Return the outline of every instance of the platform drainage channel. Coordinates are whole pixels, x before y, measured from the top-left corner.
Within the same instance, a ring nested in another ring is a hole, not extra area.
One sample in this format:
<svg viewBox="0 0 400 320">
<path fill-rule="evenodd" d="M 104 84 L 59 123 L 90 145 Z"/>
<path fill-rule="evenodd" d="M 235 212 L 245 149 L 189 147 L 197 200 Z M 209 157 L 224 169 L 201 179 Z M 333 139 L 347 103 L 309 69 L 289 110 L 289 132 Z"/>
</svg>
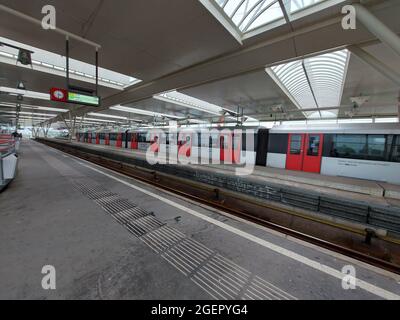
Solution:
<svg viewBox="0 0 400 320">
<path fill-rule="evenodd" d="M 126 199 L 122 199 L 119 195 L 106 190 L 102 186 L 93 181 L 84 180 L 73 181 L 77 189 L 100 206 L 114 219 L 176 269 L 189 278 L 199 287 L 215 299 L 234 300 L 240 299 L 247 300 L 295 300 L 296 298 L 272 284 L 268 282 L 200 243 L 188 237 L 183 233 L 167 225 L 158 219 L 152 214 Z"/>
</svg>

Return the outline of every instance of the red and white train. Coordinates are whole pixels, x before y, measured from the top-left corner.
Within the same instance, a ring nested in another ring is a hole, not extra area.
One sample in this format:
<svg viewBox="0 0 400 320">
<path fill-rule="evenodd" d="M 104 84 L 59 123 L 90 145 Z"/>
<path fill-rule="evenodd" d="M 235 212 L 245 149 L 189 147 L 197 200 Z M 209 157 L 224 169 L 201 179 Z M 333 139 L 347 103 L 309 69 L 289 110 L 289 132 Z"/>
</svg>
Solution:
<svg viewBox="0 0 400 320">
<path fill-rule="evenodd" d="M 254 139 L 254 146 L 249 144 L 246 138 L 246 131 L 250 128 L 242 128 L 244 133 L 235 135 L 232 131 L 219 129 L 206 132 L 183 133 L 180 140 L 176 136 L 172 137 L 168 134 L 156 136 L 148 130 L 139 130 L 124 132 L 86 132 L 77 134 L 77 140 L 81 142 L 106 145 L 122 148 L 145 151 L 151 146 L 155 152 L 163 145 L 168 146 L 171 139 L 177 139 L 178 151 L 189 157 L 201 159 L 208 155 L 210 161 L 225 163 L 242 163 L 246 162 L 262 166 L 318 173 L 327 175 L 351 177 L 400 184 L 400 124 L 396 123 L 389 124 L 343 124 L 314 126 L 278 126 L 271 129 L 259 128 L 253 129 Z"/>
</svg>

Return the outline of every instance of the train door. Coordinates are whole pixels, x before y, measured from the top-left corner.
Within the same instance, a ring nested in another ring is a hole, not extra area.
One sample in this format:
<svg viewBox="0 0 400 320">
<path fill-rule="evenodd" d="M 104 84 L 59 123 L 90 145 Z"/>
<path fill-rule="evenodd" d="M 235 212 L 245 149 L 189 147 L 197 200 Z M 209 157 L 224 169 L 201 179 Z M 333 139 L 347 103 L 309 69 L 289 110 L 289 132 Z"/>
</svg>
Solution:
<svg viewBox="0 0 400 320">
<path fill-rule="evenodd" d="M 100 143 L 100 134 L 98 133 L 96 133 L 96 144 L 99 145 Z"/>
<path fill-rule="evenodd" d="M 289 141 L 288 145 L 286 165 L 286 169 L 291 170 L 296 170 L 300 171 L 303 169 L 304 151 L 305 138 L 306 134 L 289 134 Z"/>
<path fill-rule="evenodd" d="M 117 136 L 116 147 L 118 148 L 122 148 L 122 133 L 118 133 Z"/>
<path fill-rule="evenodd" d="M 232 163 L 235 164 L 239 164 L 241 163 L 242 145 L 242 134 L 240 133 L 233 133 L 232 150 Z"/>
<path fill-rule="evenodd" d="M 232 147 L 233 143 L 232 138 L 232 134 L 221 134 L 220 137 L 220 159 L 221 163 L 227 162 L 229 164 L 233 162 L 233 153 L 234 151 Z"/>
<path fill-rule="evenodd" d="M 92 133 L 88 133 L 88 143 L 91 144 L 92 142 Z"/>
<path fill-rule="evenodd" d="M 192 138 L 190 134 L 185 134 L 183 135 L 183 139 L 182 141 L 178 141 L 178 156 L 191 157 L 192 142 Z"/>
<path fill-rule="evenodd" d="M 307 172 L 311 172 L 320 173 L 321 169 L 322 154 L 323 140 L 323 134 L 307 134 L 305 141 L 304 157 L 303 164 L 303 171 Z"/>
<path fill-rule="evenodd" d="M 105 145 L 109 146 L 110 144 L 110 135 L 111 134 L 107 133 L 105 135 Z"/>
<path fill-rule="evenodd" d="M 222 135 L 220 137 L 220 159 L 221 163 L 224 163 L 225 159 L 225 137 L 226 136 Z"/>
<path fill-rule="evenodd" d="M 289 139 L 287 155 L 286 169 L 291 170 L 296 170 L 300 171 L 320 173 L 321 167 L 322 154 L 323 136 L 322 134 L 289 134 Z"/>
<path fill-rule="evenodd" d="M 131 148 L 137 150 L 138 148 L 138 134 L 136 133 L 132 133 L 131 140 Z"/>
<path fill-rule="evenodd" d="M 257 144 L 255 147 L 257 151 L 256 152 L 256 165 L 265 167 L 267 163 L 268 144 L 269 140 L 269 130 L 267 129 L 260 129 L 257 134 L 258 134 Z"/>
</svg>

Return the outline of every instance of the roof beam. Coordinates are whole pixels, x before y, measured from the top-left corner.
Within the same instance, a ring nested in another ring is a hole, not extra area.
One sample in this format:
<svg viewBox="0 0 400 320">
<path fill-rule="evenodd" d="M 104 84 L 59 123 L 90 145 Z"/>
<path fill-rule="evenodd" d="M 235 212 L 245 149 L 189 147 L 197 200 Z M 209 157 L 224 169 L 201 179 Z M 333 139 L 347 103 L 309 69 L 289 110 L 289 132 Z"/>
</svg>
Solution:
<svg viewBox="0 0 400 320">
<path fill-rule="evenodd" d="M 400 56 L 400 39 L 398 35 L 389 28 L 383 23 L 366 8 L 362 5 L 356 3 L 352 5 L 356 8 L 356 16 L 359 21 L 373 34 L 380 40 L 388 46 L 395 52 Z"/>
<path fill-rule="evenodd" d="M 400 86 L 400 75 L 398 74 L 386 65 L 376 58 L 358 46 L 354 45 L 348 47 L 348 50 L 367 64 L 373 68 L 385 77 L 387 78 L 397 85 Z"/>
<path fill-rule="evenodd" d="M 6 6 L 0 4 L 0 10 L 27 21 L 37 25 L 41 27 L 42 29 L 42 21 L 41 21 L 30 16 L 10 8 Z M 59 28 L 54 28 L 56 29 L 49 29 L 55 32 L 63 35 L 72 39 L 74 39 L 81 42 L 93 47 L 97 50 L 101 48 L 101 45 L 86 39 L 74 34 Z"/>
</svg>

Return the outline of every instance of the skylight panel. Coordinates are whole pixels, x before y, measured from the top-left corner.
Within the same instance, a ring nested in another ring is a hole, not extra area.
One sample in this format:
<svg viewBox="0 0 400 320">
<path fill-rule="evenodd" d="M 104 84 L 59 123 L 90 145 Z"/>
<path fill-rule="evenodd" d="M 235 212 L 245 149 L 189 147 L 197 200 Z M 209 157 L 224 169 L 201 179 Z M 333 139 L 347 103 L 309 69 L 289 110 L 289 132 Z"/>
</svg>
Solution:
<svg viewBox="0 0 400 320">
<path fill-rule="evenodd" d="M 296 20 L 305 16 L 314 14 L 319 11 L 338 4 L 346 0 L 199 0 L 210 12 L 231 34 L 241 45 L 243 40 L 258 34 L 285 24 L 289 21 Z"/>
<path fill-rule="evenodd" d="M 304 9 L 308 7 L 312 6 L 321 2 L 325 1 L 327 0 L 290 0 L 290 9 L 291 13 L 293 13 Z"/>
<path fill-rule="evenodd" d="M 76 117 L 76 120 L 91 121 L 97 122 L 101 123 L 99 122 L 113 123 L 117 123 L 117 121 L 113 120 L 107 120 L 92 118 L 88 118 Z"/>
<path fill-rule="evenodd" d="M 348 66 L 349 53 L 348 49 L 334 52 L 283 64 L 269 68 L 265 70 L 299 109 L 314 109 L 335 107 L 339 107 L 341 103 L 342 94 Z M 337 115 L 338 109 L 327 112 L 303 112 L 308 117 L 331 117 Z"/>
<path fill-rule="evenodd" d="M 50 94 L 37 92 L 25 90 L 16 89 L 7 87 L 1 87 L 0 85 L 0 92 L 4 92 L 9 94 L 12 95 L 22 95 L 25 97 L 38 99 L 45 100 L 50 100 Z"/>
<path fill-rule="evenodd" d="M 51 74 L 61 75 L 65 76 L 66 57 L 61 55 L 20 43 L 6 38 L 0 37 L 0 42 L 14 45 L 34 52 L 32 55 L 32 62 L 36 69 Z M 127 87 L 135 84 L 141 82 L 139 79 L 103 68 L 99 68 L 99 84 L 103 86 L 121 90 Z M 84 81 L 90 83 L 94 83 L 95 73 L 95 66 L 84 62 L 73 59 L 70 59 L 70 77 L 76 80 Z M 15 49 L 4 46 L 0 48 L 0 54 L 1 62 L 15 65 L 17 60 L 18 53 Z M 19 64 L 17 65 L 21 67 L 25 67 Z"/>
<path fill-rule="evenodd" d="M 215 1 L 225 13 L 242 33 L 249 31 L 273 21 L 283 17 L 283 13 L 278 0 L 229 0 L 225 1 Z"/>
<path fill-rule="evenodd" d="M 219 116 L 223 114 L 223 108 L 213 104 L 207 102 L 176 91 L 168 92 L 153 96 L 153 98 L 159 100 L 172 103 L 183 106 L 189 108 L 194 109 Z"/>
<path fill-rule="evenodd" d="M 123 112 L 136 114 L 159 117 L 164 117 L 178 119 L 183 119 L 183 117 L 161 113 L 151 111 L 147 110 L 140 109 L 128 107 L 120 106 L 115 106 L 108 108 L 111 110 L 119 111 Z"/>
<path fill-rule="evenodd" d="M 107 118 L 113 119 L 128 120 L 128 118 L 126 117 L 111 115 L 107 114 L 97 113 L 91 112 L 93 113 L 89 113 L 86 115 L 93 116 Z"/>
<path fill-rule="evenodd" d="M 47 111 L 58 112 L 65 113 L 70 111 L 66 109 L 56 108 L 46 107 L 29 105 L 25 104 L 21 104 L 21 108 L 23 109 L 38 110 Z M 9 107 L 12 108 L 16 108 L 16 104 L 14 103 L 10 103 L 5 102 L 1 103 L 0 102 L 0 107 L 3 106 Z"/>
</svg>

